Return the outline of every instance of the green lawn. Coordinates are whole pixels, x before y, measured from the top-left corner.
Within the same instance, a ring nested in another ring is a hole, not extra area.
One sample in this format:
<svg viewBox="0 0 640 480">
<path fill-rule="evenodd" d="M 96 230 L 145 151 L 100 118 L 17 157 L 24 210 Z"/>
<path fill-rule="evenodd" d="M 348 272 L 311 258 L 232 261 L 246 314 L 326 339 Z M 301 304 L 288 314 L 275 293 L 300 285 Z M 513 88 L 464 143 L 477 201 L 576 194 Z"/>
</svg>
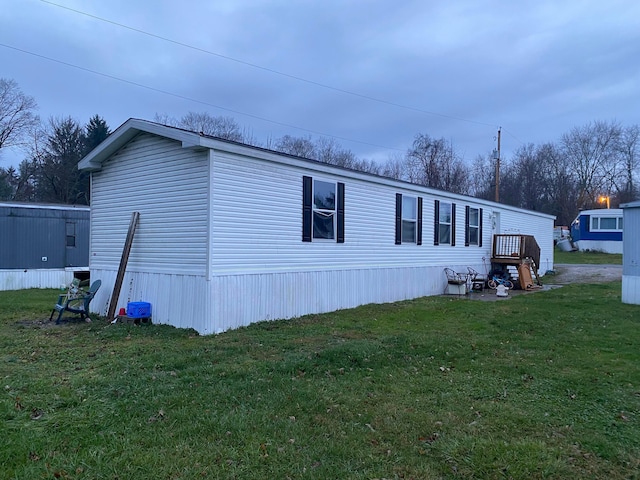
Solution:
<svg viewBox="0 0 640 480">
<path fill-rule="evenodd" d="M 482 302 L 446 297 L 434 297 L 261 324 L 215 336 L 200 337 L 192 331 L 156 326 L 72 322 L 57 326 L 40 321 L 48 317 L 56 291 L 0 292 L 0 371 L 2 394 L 0 405 L 0 478 L 13 479 L 384 479 L 476 478 L 491 479 L 639 479 L 640 465 L 640 306 L 621 304 L 619 283 L 568 286 L 548 291 L 524 294 L 501 302 Z"/>
<path fill-rule="evenodd" d="M 622 265 L 622 254 L 610 254 L 598 252 L 585 252 L 577 251 L 565 252 L 555 247 L 554 252 L 554 263 L 581 264 L 611 264 Z"/>
</svg>

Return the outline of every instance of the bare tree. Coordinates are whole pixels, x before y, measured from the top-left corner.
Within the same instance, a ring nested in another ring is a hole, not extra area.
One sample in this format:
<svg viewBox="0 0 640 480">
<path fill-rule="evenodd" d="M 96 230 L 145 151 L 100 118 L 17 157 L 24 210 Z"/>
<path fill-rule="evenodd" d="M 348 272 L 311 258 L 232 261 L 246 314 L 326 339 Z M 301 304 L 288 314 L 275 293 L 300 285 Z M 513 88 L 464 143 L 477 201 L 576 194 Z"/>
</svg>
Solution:
<svg viewBox="0 0 640 480">
<path fill-rule="evenodd" d="M 381 165 L 377 162 L 372 160 L 362 159 L 358 159 L 356 158 L 351 168 L 358 171 L 379 175 L 382 174 L 382 169 Z"/>
<path fill-rule="evenodd" d="M 579 190 L 577 201 L 578 209 L 593 207 L 599 196 L 609 192 L 611 188 L 611 181 L 617 163 L 618 147 L 618 142 L 622 128 L 615 122 L 594 121 L 582 127 L 575 127 L 569 133 L 562 135 L 561 146 L 565 155 L 575 174 Z"/>
<path fill-rule="evenodd" d="M 618 145 L 622 170 L 621 180 L 618 186 L 618 199 L 620 203 L 632 201 L 636 199 L 637 194 L 636 177 L 638 168 L 640 161 L 640 128 L 637 124 L 623 128 Z"/>
<path fill-rule="evenodd" d="M 178 126 L 192 131 L 230 140 L 239 142 L 243 140 L 243 136 L 240 128 L 236 121 L 231 117 L 219 116 L 214 117 L 205 112 L 199 113 L 193 112 L 189 112 L 180 119 Z"/>
<path fill-rule="evenodd" d="M 495 197 L 495 166 L 490 155 L 478 155 L 473 162 L 470 169 L 470 194 L 478 198 L 493 200 Z"/>
<path fill-rule="evenodd" d="M 548 200 L 545 195 L 545 190 L 542 185 L 547 179 L 547 174 L 548 169 L 546 164 L 548 159 L 540 149 L 535 147 L 533 143 L 529 143 L 518 148 L 515 153 L 509 172 L 510 176 L 500 185 L 508 186 L 510 190 L 511 201 L 505 202 L 519 207 L 539 211 L 543 209 L 547 206 Z M 513 184 L 508 185 L 509 181 Z"/>
<path fill-rule="evenodd" d="M 317 156 L 316 159 L 322 162 L 347 168 L 354 168 L 356 163 L 356 156 L 349 150 L 343 149 L 339 143 L 334 138 L 320 137 L 315 143 L 315 152 Z"/>
<path fill-rule="evenodd" d="M 154 115 L 153 122 L 168 126 L 172 126 L 177 127 L 178 123 L 178 120 L 174 117 L 169 116 L 167 113 L 160 113 L 156 112 Z"/>
<path fill-rule="evenodd" d="M 578 212 L 577 205 L 578 190 L 576 177 L 567 158 L 556 144 L 547 143 L 537 147 L 537 156 L 544 166 L 538 187 L 543 191 L 546 204 L 541 210 L 556 216 L 556 225 L 569 225 Z"/>
<path fill-rule="evenodd" d="M 286 135 L 275 141 L 275 150 L 285 153 L 319 161 L 325 163 L 355 169 L 377 173 L 377 165 L 364 160 L 360 160 L 349 150 L 344 149 L 334 138 L 321 137 L 315 140 L 311 136 L 303 137 L 295 137 Z"/>
<path fill-rule="evenodd" d="M 384 176 L 395 179 L 400 180 L 404 178 L 405 165 L 404 167 L 405 160 L 400 153 L 395 153 L 389 157 L 387 161 L 381 166 L 379 173 Z"/>
<path fill-rule="evenodd" d="M 280 152 L 305 158 L 315 158 L 315 146 L 311 136 L 305 137 L 294 137 L 289 135 L 285 135 L 276 141 L 274 147 L 275 150 Z"/>
<path fill-rule="evenodd" d="M 469 189 L 469 172 L 452 147 L 444 138 L 438 139 L 432 139 L 428 134 L 418 134 L 414 140 L 413 144 L 407 153 L 407 159 L 406 163 L 408 180 L 413 183 L 458 193 L 467 193 Z"/>
<path fill-rule="evenodd" d="M 20 144 L 28 134 L 30 130 L 38 124 L 39 120 L 34 112 L 37 107 L 35 100 L 31 97 L 24 94 L 20 89 L 15 81 L 6 79 L 0 78 L 0 148 L 14 146 Z"/>
<path fill-rule="evenodd" d="M 239 142 L 244 142 L 244 136 L 242 131 L 237 123 L 232 117 L 218 116 L 212 116 L 206 112 L 199 113 L 197 112 L 189 112 L 181 118 L 177 119 L 166 114 L 155 114 L 154 121 L 166 125 L 186 129 L 194 132 L 234 141 Z"/>
</svg>

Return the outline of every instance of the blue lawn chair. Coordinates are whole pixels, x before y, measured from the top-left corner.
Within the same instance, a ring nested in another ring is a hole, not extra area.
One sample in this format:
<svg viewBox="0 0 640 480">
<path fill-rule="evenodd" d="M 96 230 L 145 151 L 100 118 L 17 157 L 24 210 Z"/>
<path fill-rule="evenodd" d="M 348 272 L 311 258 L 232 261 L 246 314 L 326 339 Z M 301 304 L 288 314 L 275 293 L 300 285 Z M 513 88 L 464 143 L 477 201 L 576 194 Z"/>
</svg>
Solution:
<svg viewBox="0 0 640 480">
<path fill-rule="evenodd" d="M 89 305 L 101 285 L 101 280 L 96 280 L 91 285 L 88 291 L 84 292 L 83 290 L 78 289 L 59 295 L 58 300 L 51 313 L 49 321 L 51 321 L 56 311 L 59 312 L 56 324 L 59 324 L 65 311 L 80 315 L 82 320 L 83 320 L 89 316 Z"/>
</svg>

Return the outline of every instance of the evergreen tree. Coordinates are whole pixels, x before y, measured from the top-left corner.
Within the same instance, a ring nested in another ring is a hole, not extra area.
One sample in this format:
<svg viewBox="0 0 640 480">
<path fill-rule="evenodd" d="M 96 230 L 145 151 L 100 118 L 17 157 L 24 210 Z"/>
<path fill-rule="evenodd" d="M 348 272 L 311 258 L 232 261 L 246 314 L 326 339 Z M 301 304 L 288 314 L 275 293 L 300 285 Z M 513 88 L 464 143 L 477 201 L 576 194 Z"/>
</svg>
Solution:
<svg viewBox="0 0 640 480">
<path fill-rule="evenodd" d="M 92 150 L 108 137 L 111 132 L 105 120 L 96 114 L 89 121 L 85 127 L 85 148 L 84 155 L 88 154 Z"/>
<path fill-rule="evenodd" d="M 38 170 L 36 175 L 38 200 L 46 202 L 72 204 L 79 203 L 84 204 L 88 203 L 88 177 L 78 170 L 77 166 L 85 151 L 85 135 L 84 130 L 78 122 L 70 117 L 60 119 L 50 119 L 49 127 L 43 152 L 38 159 Z"/>
</svg>

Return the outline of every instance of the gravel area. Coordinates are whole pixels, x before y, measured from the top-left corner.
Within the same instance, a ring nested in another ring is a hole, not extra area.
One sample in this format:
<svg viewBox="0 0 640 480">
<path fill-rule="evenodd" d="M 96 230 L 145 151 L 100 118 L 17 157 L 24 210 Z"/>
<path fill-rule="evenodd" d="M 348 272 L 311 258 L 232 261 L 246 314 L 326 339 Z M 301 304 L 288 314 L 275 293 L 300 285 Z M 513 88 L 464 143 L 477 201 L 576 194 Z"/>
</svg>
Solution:
<svg viewBox="0 0 640 480">
<path fill-rule="evenodd" d="M 543 284 L 550 284 L 565 285 L 575 283 L 598 283 L 616 281 L 622 280 L 622 265 L 610 265 L 564 264 L 556 264 L 555 269 L 556 275 L 545 275 L 542 279 Z"/>
<path fill-rule="evenodd" d="M 620 281 L 622 277 L 622 265 L 559 264 L 556 264 L 554 269 L 555 275 L 547 274 L 540 278 L 544 286 L 525 291 L 517 289 L 508 292 L 508 297 L 497 297 L 495 290 L 487 289 L 480 292 L 472 292 L 458 298 L 471 300 L 492 301 L 503 301 L 519 295 L 528 295 L 536 292 L 563 287 L 561 286 L 577 283 L 598 283 L 616 281 Z"/>
</svg>

